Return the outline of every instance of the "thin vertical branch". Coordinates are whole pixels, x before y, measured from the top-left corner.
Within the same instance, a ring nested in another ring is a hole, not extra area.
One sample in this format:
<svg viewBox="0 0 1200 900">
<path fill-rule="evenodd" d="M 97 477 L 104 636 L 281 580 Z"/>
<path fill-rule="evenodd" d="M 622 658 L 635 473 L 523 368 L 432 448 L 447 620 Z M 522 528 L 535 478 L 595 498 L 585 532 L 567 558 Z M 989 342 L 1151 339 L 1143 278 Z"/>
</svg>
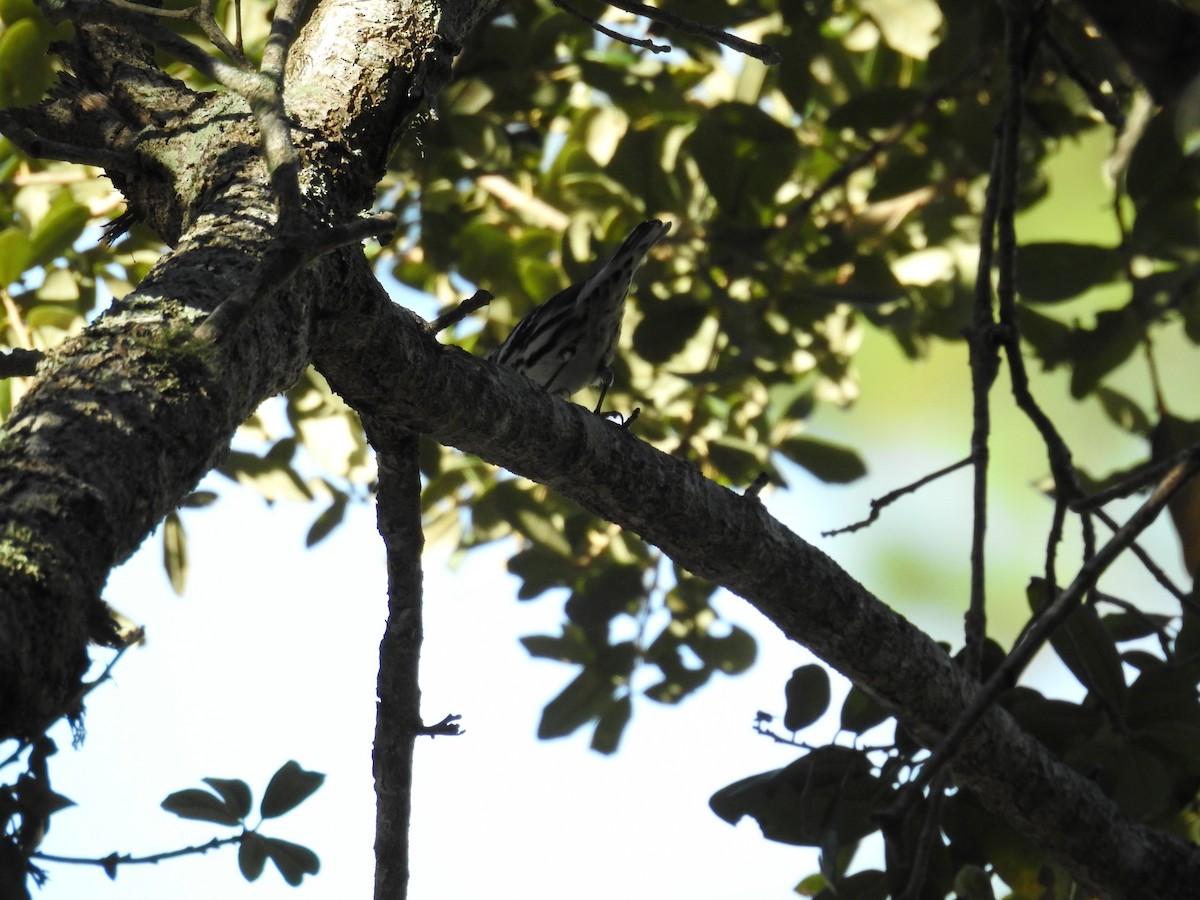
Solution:
<svg viewBox="0 0 1200 900">
<path fill-rule="evenodd" d="M 376 734 L 373 758 L 377 805 L 375 897 L 379 900 L 404 900 L 409 878 L 409 823 L 411 812 L 414 742 L 423 729 L 420 715 L 419 658 L 423 636 L 421 555 L 423 547 L 417 436 L 413 434 L 393 452 L 379 452 L 377 510 L 379 530 L 387 550 L 388 594 L 388 618 L 380 648 Z"/>
</svg>

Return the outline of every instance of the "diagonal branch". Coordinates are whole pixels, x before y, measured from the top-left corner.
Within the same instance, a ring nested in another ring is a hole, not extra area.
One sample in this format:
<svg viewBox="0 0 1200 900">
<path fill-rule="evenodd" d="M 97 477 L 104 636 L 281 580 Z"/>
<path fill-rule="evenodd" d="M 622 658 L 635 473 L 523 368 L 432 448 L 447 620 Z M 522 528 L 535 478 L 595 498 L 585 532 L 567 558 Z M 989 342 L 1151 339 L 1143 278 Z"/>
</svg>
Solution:
<svg viewBox="0 0 1200 900">
<path fill-rule="evenodd" d="M 418 431 L 550 486 L 581 505 L 656 544 L 682 566 L 746 598 L 790 637 L 811 649 L 899 716 L 906 729 L 928 745 L 935 745 L 970 704 L 978 688 L 928 636 L 891 611 L 835 563 L 773 519 L 762 504 L 707 481 L 688 464 L 645 445 L 624 429 L 548 395 L 519 375 L 487 365 L 455 348 L 439 345 L 421 323 L 395 308 L 365 272 L 350 283 L 350 292 L 364 297 L 360 314 L 318 323 L 317 365 L 340 395 L 375 417 L 377 450 L 387 452 L 410 431 Z M 1081 880 L 1109 885 L 1116 897 L 1187 897 L 1200 873 L 1200 854 L 1186 844 L 1130 820 L 1090 781 L 1065 765 L 1019 728 L 1004 710 L 988 705 L 954 757 L 954 774 L 989 806 L 1062 860 Z M 1146 853 L 1164 862 L 1147 867 Z"/>
</svg>

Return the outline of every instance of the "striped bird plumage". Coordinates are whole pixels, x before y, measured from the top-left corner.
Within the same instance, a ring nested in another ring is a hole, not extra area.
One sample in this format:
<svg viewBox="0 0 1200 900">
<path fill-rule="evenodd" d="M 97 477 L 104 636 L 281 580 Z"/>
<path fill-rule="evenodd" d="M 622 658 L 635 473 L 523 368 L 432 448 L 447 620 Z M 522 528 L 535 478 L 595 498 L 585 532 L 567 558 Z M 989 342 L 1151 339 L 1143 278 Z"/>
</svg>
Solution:
<svg viewBox="0 0 1200 900">
<path fill-rule="evenodd" d="M 615 353 L 620 331 L 625 299 L 635 272 L 647 253 L 670 229 L 670 223 L 649 219 L 636 227 L 607 262 L 586 279 L 568 287 L 528 313 L 487 358 L 523 374 L 557 396 L 568 397 L 587 385 L 603 385 L 597 412 L 613 377 L 608 367 Z"/>
</svg>

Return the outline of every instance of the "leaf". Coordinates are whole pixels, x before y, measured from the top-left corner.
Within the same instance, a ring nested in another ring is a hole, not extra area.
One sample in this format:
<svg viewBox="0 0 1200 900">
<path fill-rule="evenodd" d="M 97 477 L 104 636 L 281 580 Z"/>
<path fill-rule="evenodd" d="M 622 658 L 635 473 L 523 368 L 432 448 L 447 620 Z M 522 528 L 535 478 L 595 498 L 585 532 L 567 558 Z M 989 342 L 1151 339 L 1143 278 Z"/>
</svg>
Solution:
<svg viewBox="0 0 1200 900">
<path fill-rule="evenodd" d="M 604 678 L 593 668 L 587 667 L 544 707 L 537 731 L 538 738 L 543 740 L 569 735 L 583 725 L 601 715 L 609 705 L 613 694 L 614 686 L 610 680 Z"/>
<path fill-rule="evenodd" d="M 794 166 L 801 154 L 795 131 L 784 126 L 758 107 L 741 103 L 724 103 L 714 107 L 704 114 L 695 130 L 685 143 L 718 204 L 732 215 L 747 215 L 757 208 L 771 203 L 777 190 L 790 180 Z M 770 159 L 770 165 L 762 164 L 763 159 Z"/>
<path fill-rule="evenodd" d="M 1074 329 L 1064 350 L 1064 358 L 1072 364 L 1071 383 L 1071 395 L 1080 399 L 1091 392 L 1099 381 L 1123 363 L 1141 343 L 1146 329 L 1135 311 L 1126 307 L 1119 310 L 1107 310 L 1097 314 L 1094 329 Z"/>
<path fill-rule="evenodd" d="M 225 802 L 226 807 L 237 814 L 240 819 L 244 819 L 251 812 L 252 798 L 249 786 L 243 780 L 212 778 L 207 777 L 200 779 L 215 790 Z"/>
<path fill-rule="evenodd" d="M 186 585 L 188 564 L 186 532 L 177 511 L 171 511 L 165 518 L 163 532 L 163 563 L 173 590 L 178 595 L 183 595 Z"/>
<path fill-rule="evenodd" d="M 895 791 L 873 775 L 871 762 L 864 753 L 840 746 L 826 746 L 815 750 L 786 767 L 746 778 L 715 792 L 709 805 L 718 816 L 733 825 L 746 815 L 755 818 L 766 838 L 784 843 L 820 847 L 825 846 L 830 835 L 836 836 L 839 846 L 858 840 L 879 829 L 876 813 L 888 804 Z"/>
<path fill-rule="evenodd" d="M 187 789 L 170 794 L 162 803 L 162 808 L 182 818 L 213 822 L 218 824 L 231 826 L 240 824 L 242 820 L 237 808 L 225 799 L 200 789 Z"/>
<path fill-rule="evenodd" d="M 254 832 L 246 832 L 242 837 L 238 851 L 238 865 L 243 876 L 249 883 L 257 880 L 261 875 L 265 866 L 267 855 L 265 839 Z"/>
<path fill-rule="evenodd" d="M 21 277 L 28 266 L 31 253 L 28 237 L 24 230 L 17 227 L 9 227 L 0 232 L 0 288 L 6 288 Z"/>
<path fill-rule="evenodd" d="M 1178 490 L 1167 504 L 1180 544 L 1187 572 L 1195 579 L 1200 560 L 1200 480 L 1194 478 Z M 1151 433 L 1152 461 L 1161 463 L 1171 458 L 1177 453 L 1200 439 L 1200 421 L 1184 420 L 1164 412 Z"/>
<path fill-rule="evenodd" d="M 325 778 L 325 774 L 304 770 L 294 761 L 287 761 L 271 778 L 260 805 L 260 811 L 263 818 L 273 818 L 283 815 L 304 801 L 322 785 Z"/>
<path fill-rule="evenodd" d="M 833 443 L 805 436 L 784 440 L 779 449 L 790 459 L 808 470 L 819 479 L 828 483 L 848 483 L 865 475 L 867 470 L 859 455 L 853 450 Z"/>
<path fill-rule="evenodd" d="M 862 734 L 891 717 L 890 713 L 879 703 L 857 686 L 852 686 L 842 706 L 840 717 L 840 728 L 858 734 Z"/>
<path fill-rule="evenodd" d="M 90 217 L 88 209 L 76 202 L 69 192 L 62 192 L 55 200 L 47 213 L 33 230 L 30 236 L 30 262 L 36 265 L 47 265 L 67 251 L 80 236 Z"/>
<path fill-rule="evenodd" d="M 1022 245 L 1018 251 L 1017 290 L 1022 300 L 1029 302 L 1058 302 L 1072 299 L 1099 285 L 1114 281 L 1122 271 L 1121 255 L 1116 249 L 1096 245 L 1065 242 L 1041 242 Z"/>
<path fill-rule="evenodd" d="M 1049 639 L 1055 651 L 1083 686 L 1103 700 L 1113 714 L 1119 717 L 1126 711 L 1128 694 L 1121 661 L 1115 642 L 1103 625 L 1094 607 L 1085 603 L 1075 609 Z M 1030 583 L 1027 592 L 1031 607 L 1036 613 L 1046 604 L 1045 583 L 1041 578 L 1033 578 Z"/>
<path fill-rule="evenodd" d="M 739 674 L 749 669 L 753 664 L 757 656 L 757 643 L 751 634 L 738 626 L 730 626 L 729 634 L 722 636 L 715 636 L 709 632 L 690 641 L 689 644 L 707 666 L 729 675 Z"/>
<path fill-rule="evenodd" d="M 316 875 L 319 871 L 320 865 L 318 856 L 310 849 L 301 845 L 275 838 L 261 838 L 264 845 L 264 851 L 274 864 L 286 882 L 293 887 L 301 884 L 304 875 Z"/>
<path fill-rule="evenodd" d="M 521 643 L 532 657 L 556 660 L 562 662 L 582 664 L 595 656 L 582 637 L 582 631 L 577 627 L 566 625 L 562 636 L 540 635 L 532 635 L 519 638 Z"/>
<path fill-rule="evenodd" d="M 809 664 L 795 669 L 785 686 L 786 710 L 784 716 L 784 726 L 790 731 L 795 732 L 817 721 L 826 711 L 830 702 L 830 679 L 823 666 L 816 664 Z"/>
<path fill-rule="evenodd" d="M 591 742 L 591 749 L 606 755 L 614 753 L 618 748 L 621 737 L 632 716 L 632 697 L 628 693 L 617 699 L 599 717 Z"/>
<path fill-rule="evenodd" d="M 1130 433 L 1142 437 L 1149 437 L 1152 429 L 1149 418 L 1139 405 L 1122 393 L 1103 385 L 1098 385 L 1094 392 L 1108 418 L 1117 426 Z"/>
<path fill-rule="evenodd" d="M 346 494 L 338 492 L 329 506 L 315 519 L 306 536 L 306 547 L 311 547 L 317 544 L 334 531 L 344 518 L 349 499 Z"/>
<path fill-rule="evenodd" d="M 690 339 L 694 337 L 709 313 L 709 306 L 689 296 L 676 295 L 665 300 L 645 299 L 640 304 L 644 316 L 633 333 L 633 350 L 648 362 L 661 364 L 666 362 L 684 349 Z"/>
<path fill-rule="evenodd" d="M 846 102 L 832 111 L 826 123 L 830 129 L 849 128 L 862 133 L 881 128 L 888 128 L 896 124 L 897 120 L 919 104 L 922 92 L 913 89 L 888 86 L 864 91 L 854 95 Z"/>
<path fill-rule="evenodd" d="M 899 52 L 916 59 L 925 60 L 929 53 L 938 43 L 937 32 L 942 23 L 942 14 L 937 3 L 932 0 L 860 0 L 860 7 L 874 19 L 888 45 Z"/>
</svg>

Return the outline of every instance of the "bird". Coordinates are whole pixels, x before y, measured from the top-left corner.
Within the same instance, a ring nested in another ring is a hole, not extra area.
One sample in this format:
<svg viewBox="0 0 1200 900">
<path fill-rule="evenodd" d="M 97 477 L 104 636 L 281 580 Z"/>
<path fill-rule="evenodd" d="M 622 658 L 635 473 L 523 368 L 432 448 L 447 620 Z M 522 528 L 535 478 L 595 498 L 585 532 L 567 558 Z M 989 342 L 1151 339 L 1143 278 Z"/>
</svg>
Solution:
<svg viewBox="0 0 1200 900">
<path fill-rule="evenodd" d="M 610 258 L 591 275 L 563 290 L 529 312 L 513 329 L 501 344 L 488 354 L 488 359 L 523 374 L 552 394 L 567 398 L 586 386 L 597 385 L 602 389 L 594 411 L 598 414 L 614 377 L 610 368 L 619 337 L 625 301 L 634 273 L 652 247 L 669 232 L 671 224 L 652 218 L 636 226 Z"/>
</svg>

